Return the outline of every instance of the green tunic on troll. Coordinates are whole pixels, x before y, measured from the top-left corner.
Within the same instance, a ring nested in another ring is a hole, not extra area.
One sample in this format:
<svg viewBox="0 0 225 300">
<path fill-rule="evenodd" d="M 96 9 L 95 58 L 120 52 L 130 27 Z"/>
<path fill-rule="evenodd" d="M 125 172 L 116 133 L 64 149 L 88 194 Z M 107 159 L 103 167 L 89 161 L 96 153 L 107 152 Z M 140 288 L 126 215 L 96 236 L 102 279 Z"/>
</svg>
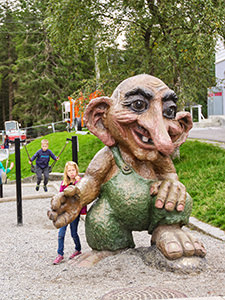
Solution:
<svg viewBox="0 0 225 300">
<path fill-rule="evenodd" d="M 92 206 L 87 215 L 85 224 L 87 241 L 92 249 L 101 250 L 115 250 L 123 248 L 131 248 L 135 246 L 132 236 L 132 231 L 138 231 L 147 230 L 150 234 L 160 224 L 178 224 L 182 225 L 187 224 L 191 213 L 192 203 L 190 196 L 186 197 L 185 209 L 181 213 L 174 210 L 169 212 L 164 209 L 157 209 L 155 206 L 155 196 L 151 196 L 149 192 L 150 186 L 153 181 L 142 177 L 124 162 L 117 147 L 112 147 L 111 150 L 114 156 L 115 161 L 119 169 L 118 173 L 107 182 L 101 186 L 99 197 L 94 205 Z"/>
</svg>

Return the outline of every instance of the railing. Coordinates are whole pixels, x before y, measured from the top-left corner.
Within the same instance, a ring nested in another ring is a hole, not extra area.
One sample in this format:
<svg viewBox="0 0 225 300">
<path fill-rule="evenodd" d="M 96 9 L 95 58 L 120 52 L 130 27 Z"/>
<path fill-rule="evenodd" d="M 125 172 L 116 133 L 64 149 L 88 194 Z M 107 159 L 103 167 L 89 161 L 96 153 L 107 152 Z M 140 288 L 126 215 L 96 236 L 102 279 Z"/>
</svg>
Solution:
<svg viewBox="0 0 225 300">
<path fill-rule="evenodd" d="M 197 109 L 198 116 L 197 118 L 198 122 L 201 122 L 201 120 L 205 119 L 202 113 L 202 105 L 198 104 L 194 105 L 186 106 L 185 105 L 184 110 L 189 109 L 193 120 L 194 120 L 193 111 L 193 109 Z"/>
<path fill-rule="evenodd" d="M 29 127 L 21 128 L 21 130 L 25 130 L 26 131 L 27 139 L 30 140 L 31 140 L 38 137 L 52 133 L 64 131 L 68 130 L 67 129 L 67 123 L 63 121 L 57 121 L 59 122 L 55 122 L 37 125 Z M 5 132 L 3 129 L 0 133 L 0 143 L 2 144 L 4 137 Z"/>
</svg>

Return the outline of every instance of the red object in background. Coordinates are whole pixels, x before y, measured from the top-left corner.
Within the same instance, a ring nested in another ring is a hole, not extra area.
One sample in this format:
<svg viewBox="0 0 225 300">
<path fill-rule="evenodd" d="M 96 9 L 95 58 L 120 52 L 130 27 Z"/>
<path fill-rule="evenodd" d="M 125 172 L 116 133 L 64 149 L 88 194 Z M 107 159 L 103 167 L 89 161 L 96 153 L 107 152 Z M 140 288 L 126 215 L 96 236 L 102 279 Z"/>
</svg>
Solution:
<svg viewBox="0 0 225 300">
<path fill-rule="evenodd" d="M 218 96 L 222 96 L 222 92 L 217 92 L 215 93 L 210 93 L 209 92 L 208 97 Z"/>
<path fill-rule="evenodd" d="M 21 142 L 22 141 L 26 141 L 26 130 L 24 130 L 20 129 L 20 126 L 18 122 L 13 120 L 9 120 L 11 121 L 7 121 L 4 123 L 5 127 L 5 134 L 7 135 L 10 142 L 14 142 L 16 138 L 19 138 Z"/>
<path fill-rule="evenodd" d="M 73 118 L 81 118 L 81 126 L 84 127 L 84 123 L 83 119 L 84 111 L 86 107 L 91 100 L 100 96 L 103 95 L 103 92 L 99 90 L 97 90 L 92 93 L 86 98 L 84 97 L 82 92 L 80 93 L 80 97 L 74 100 L 73 99 L 72 97 L 68 96 L 68 100 L 70 101 L 70 127 L 72 126 L 73 122 Z"/>
</svg>

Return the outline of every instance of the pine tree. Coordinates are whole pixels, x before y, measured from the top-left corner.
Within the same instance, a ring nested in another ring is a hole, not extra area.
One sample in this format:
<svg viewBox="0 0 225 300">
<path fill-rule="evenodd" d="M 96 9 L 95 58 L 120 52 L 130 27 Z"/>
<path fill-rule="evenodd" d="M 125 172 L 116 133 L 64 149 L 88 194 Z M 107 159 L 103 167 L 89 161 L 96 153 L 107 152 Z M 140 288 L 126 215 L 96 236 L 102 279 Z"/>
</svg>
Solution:
<svg viewBox="0 0 225 300">
<path fill-rule="evenodd" d="M 12 119 L 12 111 L 14 103 L 14 98 L 15 84 L 13 81 L 13 70 L 14 64 L 16 60 L 16 56 L 15 47 L 13 41 L 15 35 L 16 27 L 15 25 L 16 21 L 16 17 L 14 12 L 8 1 L 2 4 L 0 12 L 0 104 L 1 102 L 0 111 L 0 124 L 1 128 L 4 128 L 4 121 Z"/>
<path fill-rule="evenodd" d="M 54 49 L 50 42 L 46 29 L 46 23 L 44 22 L 46 9 L 49 1 L 37 1 L 29 3 L 21 1 L 23 9 L 18 12 L 20 20 L 24 20 L 21 24 L 21 34 L 18 35 L 16 41 L 16 48 L 18 57 L 15 68 L 16 74 L 15 79 L 17 82 L 17 88 L 15 96 L 15 104 L 13 110 L 13 114 L 15 118 L 27 126 L 29 125 L 59 121 L 61 120 L 61 103 L 66 100 L 69 95 L 78 88 L 85 74 L 89 72 L 89 62 L 85 55 L 75 55 L 74 52 L 72 57 L 60 49 Z"/>
</svg>

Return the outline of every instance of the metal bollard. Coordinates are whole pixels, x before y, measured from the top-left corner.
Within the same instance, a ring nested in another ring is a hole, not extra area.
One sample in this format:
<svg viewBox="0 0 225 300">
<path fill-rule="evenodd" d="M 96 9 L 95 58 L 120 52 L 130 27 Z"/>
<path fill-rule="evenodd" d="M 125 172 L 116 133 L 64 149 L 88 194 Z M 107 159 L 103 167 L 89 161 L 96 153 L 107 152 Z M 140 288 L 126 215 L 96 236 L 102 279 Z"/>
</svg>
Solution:
<svg viewBox="0 0 225 300">
<path fill-rule="evenodd" d="M 3 198 L 3 185 L 4 184 L 0 183 L 0 198 Z"/>
<path fill-rule="evenodd" d="M 15 152 L 16 170 L 16 186 L 17 204 L 17 225 L 23 225 L 22 210 L 22 205 L 21 186 L 21 168 L 20 149 L 20 140 L 21 139 L 17 138 L 15 140 Z"/>
<path fill-rule="evenodd" d="M 78 164 L 78 137 L 76 136 L 72 136 L 72 160 Z"/>
</svg>

